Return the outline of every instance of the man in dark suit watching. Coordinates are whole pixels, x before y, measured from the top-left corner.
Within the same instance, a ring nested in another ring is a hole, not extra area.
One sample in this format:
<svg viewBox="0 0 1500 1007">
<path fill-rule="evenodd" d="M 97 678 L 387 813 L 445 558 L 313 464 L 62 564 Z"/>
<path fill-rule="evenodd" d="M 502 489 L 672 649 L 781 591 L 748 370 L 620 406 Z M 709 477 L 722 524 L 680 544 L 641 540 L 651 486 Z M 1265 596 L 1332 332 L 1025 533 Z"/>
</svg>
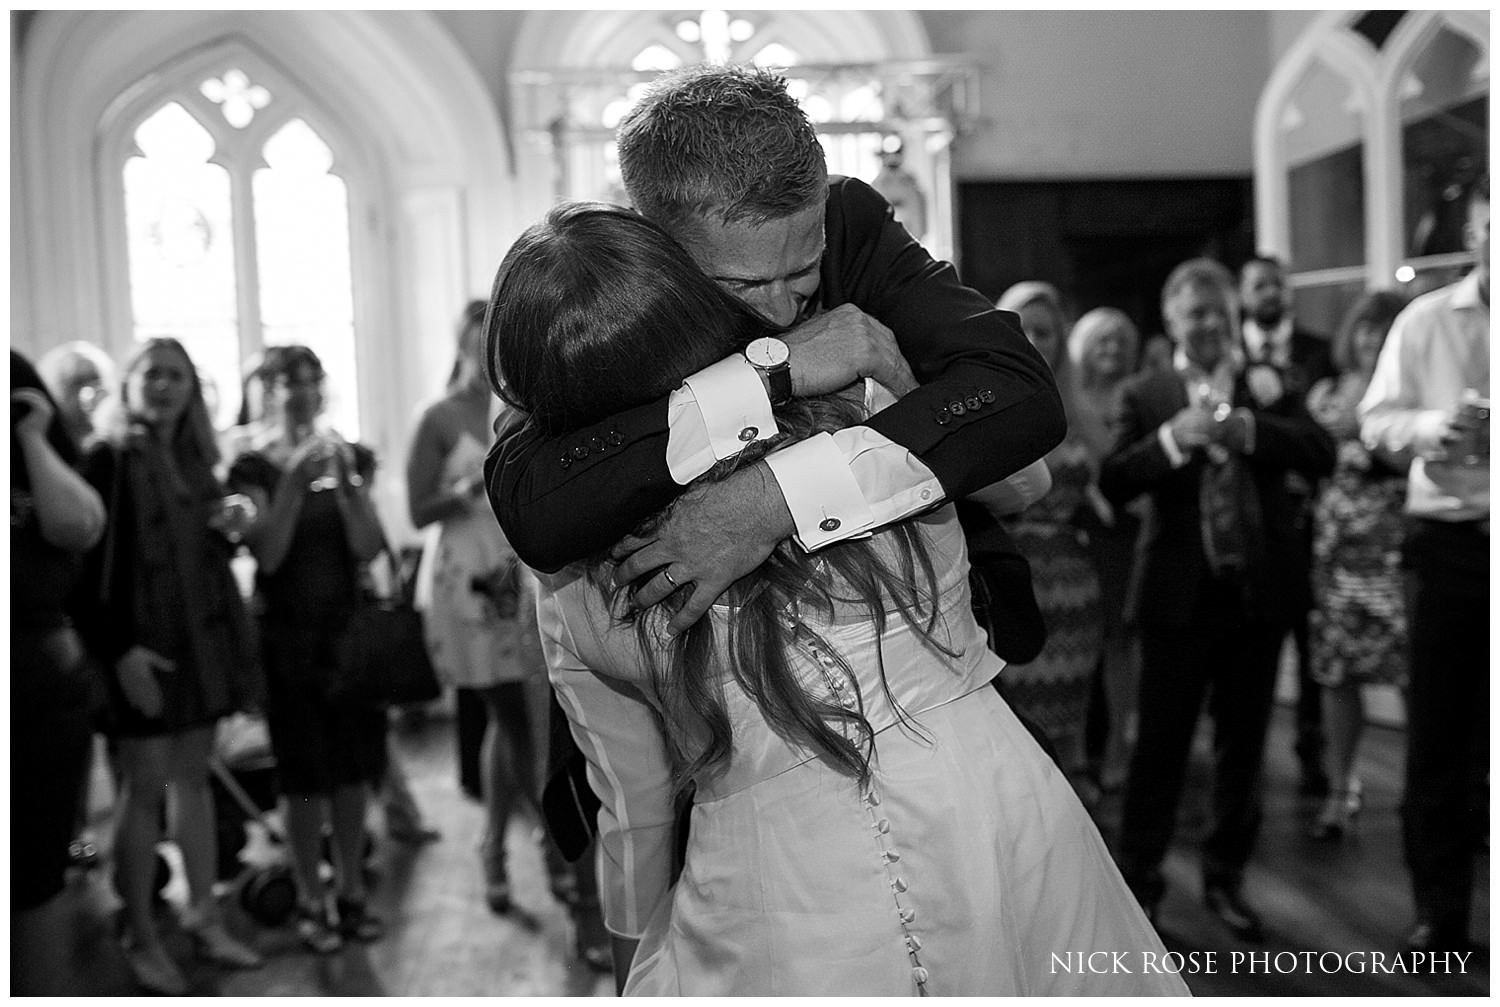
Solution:
<svg viewBox="0 0 1500 1007">
<path fill-rule="evenodd" d="M 1246 262 L 1240 271 L 1240 299 L 1243 312 L 1242 343 L 1248 361 L 1275 367 L 1281 374 L 1289 392 L 1304 399 L 1315 382 L 1336 374 L 1327 337 L 1296 326 L 1285 264 L 1273 256 L 1259 255 Z M 1294 750 L 1300 766 L 1301 792 L 1306 796 L 1326 796 L 1329 784 L 1323 761 L 1322 689 L 1311 677 L 1309 638 L 1309 613 L 1313 603 L 1311 583 L 1313 529 L 1311 516 L 1317 489 L 1295 472 L 1289 474 L 1289 489 L 1297 501 L 1298 530 L 1302 547 L 1295 585 L 1285 585 L 1297 593 L 1291 631 L 1295 646 L 1298 688 Z"/>
<path fill-rule="evenodd" d="M 1242 873 L 1252 851 L 1259 822 L 1259 775 L 1280 646 L 1290 624 L 1286 585 L 1294 574 L 1298 547 L 1286 474 L 1295 470 L 1311 481 L 1332 470 L 1334 445 L 1272 368 L 1244 368 L 1236 344 L 1238 313 L 1233 280 L 1224 266 L 1205 258 L 1179 264 L 1162 289 L 1163 316 L 1174 347 L 1173 370 L 1140 374 L 1123 388 L 1114 448 L 1101 466 L 1100 489 L 1118 507 L 1147 492 L 1153 501 L 1151 521 L 1143 531 L 1138 611 L 1143 649 L 1138 736 L 1123 811 L 1119 844 L 1122 873 L 1153 918 L 1164 889 L 1160 866 L 1171 838 L 1196 724 L 1206 692 L 1214 727 L 1212 825 L 1202 847 L 1203 896 L 1208 907 L 1241 939 L 1260 939 L 1261 922 L 1241 896 Z"/>
</svg>

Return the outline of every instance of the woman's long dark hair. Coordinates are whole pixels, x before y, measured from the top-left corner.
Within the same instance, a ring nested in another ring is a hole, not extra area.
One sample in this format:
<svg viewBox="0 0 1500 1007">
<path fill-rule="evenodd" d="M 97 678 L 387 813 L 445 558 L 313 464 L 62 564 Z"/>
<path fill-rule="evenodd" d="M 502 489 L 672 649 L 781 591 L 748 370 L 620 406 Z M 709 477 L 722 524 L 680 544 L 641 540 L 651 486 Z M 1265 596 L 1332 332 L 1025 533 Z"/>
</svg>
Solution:
<svg viewBox="0 0 1500 1007">
<path fill-rule="evenodd" d="M 671 235 L 633 211 L 605 204 L 566 202 L 515 241 L 496 274 L 485 322 L 489 376 L 499 395 L 552 434 L 566 432 L 664 396 L 692 374 L 775 329 L 705 276 Z M 867 540 L 844 542 L 810 555 L 784 541 L 761 567 L 735 584 L 724 598 L 737 612 L 728 622 L 727 665 L 778 734 L 827 756 L 839 770 L 865 780 L 874 738 L 849 664 L 802 616 L 832 617 L 836 604 L 863 606 L 881 634 L 892 609 L 930 640 L 936 620 L 936 579 L 926 542 L 908 522 L 892 529 L 890 559 Z M 638 643 L 663 706 L 665 734 L 678 786 L 726 763 L 733 745 L 722 677 L 703 673 L 721 661 L 709 619 L 669 641 L 660 614 L 634 620 Z M 776 410 L 780 437 L 751 443 L 739 456 L 722 461 L 701 479 L 720 480 L 786 442 L 850 425 L 864 418 L 862 385 L 842 393 L 794 400 Z M 787 656 L 794 640 L 800 648 L 828 656 L 855 697 L 852 710 L 801 685 Z M 600 556 L 588 563 L 591 580 L 621 619 L 630 619 L 608 577 L 608 559 Z M 881 664 L 884 694 L 899 713 Z"/>
</svg>

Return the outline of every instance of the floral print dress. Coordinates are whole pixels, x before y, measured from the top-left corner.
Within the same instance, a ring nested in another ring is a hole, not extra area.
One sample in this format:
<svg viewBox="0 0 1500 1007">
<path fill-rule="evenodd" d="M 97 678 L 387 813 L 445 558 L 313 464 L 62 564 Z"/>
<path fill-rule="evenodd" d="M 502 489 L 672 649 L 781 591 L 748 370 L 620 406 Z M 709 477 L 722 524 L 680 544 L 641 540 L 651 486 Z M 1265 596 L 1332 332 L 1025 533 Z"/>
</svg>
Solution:
<svg viewBox="0 0 1500 1007">
<path fill-rule="evenodd" d="M 1307 398 L 1310 412 L 1337 438 L 1337 463 L 1314 509 L 1313 609 L 1310 620 L 1313 679 L 1333 688 L 1347 682 L 1403 685 L 1405 680 L 1407 627 L 1401 560 L 1406 479 L 1374 458 L 1360 441 L 1355 410 L 1365 384 L 1357 375 L 1346 375 L 1316 385 Z"/>
</svg>

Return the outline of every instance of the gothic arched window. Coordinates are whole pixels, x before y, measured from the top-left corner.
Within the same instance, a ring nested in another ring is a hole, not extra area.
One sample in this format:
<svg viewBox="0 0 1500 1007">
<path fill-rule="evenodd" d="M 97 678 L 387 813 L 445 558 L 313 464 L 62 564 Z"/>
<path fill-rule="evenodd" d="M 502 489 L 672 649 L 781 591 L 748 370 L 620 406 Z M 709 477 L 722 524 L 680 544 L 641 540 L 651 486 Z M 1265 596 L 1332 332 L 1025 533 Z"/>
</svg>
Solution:
<svg viewBox="0 0 1500 1007">
<path fill-rule="evenodd" d="M 318 352 L 328 374 L 328 420 L 347 437 L 359 435 L 350 229 L 350 194 L 331 140 L 315 124 L 317 111 L 288 80 L 240 46 L 211 61 L 197 60 L 114 123 L 115 154 L 103 164 L 123 212 L 131 333 L 138 340 L 157 335 L 172 335 L 184 342 L 213 394 L 217 422 L 227 425 L 239 407 L 242 366 L 268 346 L 299 342 Z"/>
</svg>

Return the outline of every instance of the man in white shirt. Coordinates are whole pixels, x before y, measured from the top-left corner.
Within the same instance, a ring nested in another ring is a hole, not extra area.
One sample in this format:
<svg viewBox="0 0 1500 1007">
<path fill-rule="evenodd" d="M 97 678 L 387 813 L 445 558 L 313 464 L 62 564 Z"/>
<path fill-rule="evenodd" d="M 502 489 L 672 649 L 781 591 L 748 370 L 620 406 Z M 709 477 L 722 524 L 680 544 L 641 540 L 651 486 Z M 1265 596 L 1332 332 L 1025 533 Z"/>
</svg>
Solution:
<svg viewBox="0 0 1500 1007">
<path fill-rule="evenodd" d="M 1413 453 L 1406 505 L 1408 524 L 1404 555 L 1409 587 L 1410 671 L 1407 695 L 1407 752 L 1402 813 L 1404 850 L 1412 881 L 1416 924 L 1407 942 L 1410 950 L 1461 950 L 1467 946 L 1475 860 L 1486 842 L 1488 825 L 1489 597 L 1489 200 L 1487 175 L 1474 184 L 1464 236 L 1475 255 L 1475 267 L 1463 280 L 1417 298 L 1397 318 L 1384 345 L 1372 381 L 1360 405 L 1362 437 L 1369 446 Z"/>
</svg>

